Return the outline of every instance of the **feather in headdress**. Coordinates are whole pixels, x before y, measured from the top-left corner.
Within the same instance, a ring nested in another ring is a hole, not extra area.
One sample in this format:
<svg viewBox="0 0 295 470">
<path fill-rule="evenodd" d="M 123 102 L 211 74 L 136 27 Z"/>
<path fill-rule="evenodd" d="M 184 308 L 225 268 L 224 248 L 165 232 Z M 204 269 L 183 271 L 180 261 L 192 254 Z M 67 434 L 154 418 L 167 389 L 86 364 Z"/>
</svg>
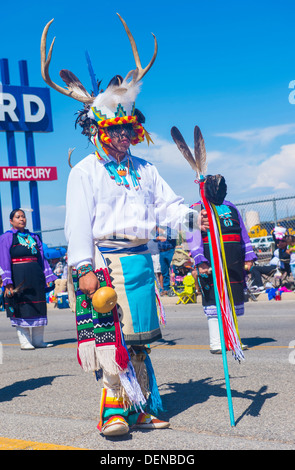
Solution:
<svg viewBox="0 0 295 470">
<path fill-rule="evenodd" d="M 113 117 L 113 113 L 115 113 L 119 104 L 122 106 L 127 113 L 127 115 L 131 115 L 132 109 L 137 96 L 140 91 L 141 83 L 129 84 L 124 80 L 120 85 L 109 85 L 104 92 L 99 94 L 93 101 L 92 107 L 96 108 L 108 117 Z M 94 116 L 91 108 L 87 116 L 94 120 Z"/>
<path fill-rule="evenodd" d="M 73 92 L 81 96 L 91 98 L 90 94 L 87 91 L 80 81 L 71 71 L 64 69 L 60 71 L 60 76 L 67 86 L 69 91 Z"/>
<path fill-rule="evenodd" d="M 92 64 L 88 51 L 85 51 L 86 61 L 87 61 L 88 69 L 90 77 L 94 95 L 97 96 L 99 92 L 99 89 L 97 81 Z"/>
</svg>

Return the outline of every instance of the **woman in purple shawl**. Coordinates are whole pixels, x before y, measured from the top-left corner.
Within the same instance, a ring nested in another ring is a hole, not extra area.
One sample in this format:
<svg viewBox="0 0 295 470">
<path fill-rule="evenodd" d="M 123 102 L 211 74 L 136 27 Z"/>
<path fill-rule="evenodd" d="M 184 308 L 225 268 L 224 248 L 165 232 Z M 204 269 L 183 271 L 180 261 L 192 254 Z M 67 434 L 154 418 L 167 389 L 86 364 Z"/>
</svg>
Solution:
<svg viewBox="0 0 295 470">
<path fill-rule="evenodd" d="M 21 347 L 21 349 L 33 349 L 37 347 L 45 348 L 53 345 L 46 343 L 43 340 L 44 327 L 47 323 L 46 287 L 51 287 L 56 278 L 43 254 L 42 243 L 38 235 L 30 232 L 26 228 L 26 216 L 22 209 L 14 209 L 10 215 L 10 221 L 12 228 L 0 236 L 0 264 L 2 275 L 3 285 L 5 289 L 4 295 L 6 312 L 11 321 L 12 326 L 16 328 Z M 30 333 L 30 328 L 32 328 L 32 339 Z"/>
</svg>

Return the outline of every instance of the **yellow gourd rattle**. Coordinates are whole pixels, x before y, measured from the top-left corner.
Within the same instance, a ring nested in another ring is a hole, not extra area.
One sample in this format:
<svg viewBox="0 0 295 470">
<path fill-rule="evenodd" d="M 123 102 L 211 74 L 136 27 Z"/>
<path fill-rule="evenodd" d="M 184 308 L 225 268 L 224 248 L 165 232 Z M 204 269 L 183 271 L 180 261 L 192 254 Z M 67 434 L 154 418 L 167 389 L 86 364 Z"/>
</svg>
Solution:
<svg viewBox="0 0 295 470">
<path fill-rule="evenodd" d="M 107 313 L 111 311 L 115 306 L 117 302 L 117 295 L 114 289 L 110 287 L 106 286 L 98 289 L 94 294 L 92 298 L 92 303 L 94 310 L 100 313 Z"/>
</svg>

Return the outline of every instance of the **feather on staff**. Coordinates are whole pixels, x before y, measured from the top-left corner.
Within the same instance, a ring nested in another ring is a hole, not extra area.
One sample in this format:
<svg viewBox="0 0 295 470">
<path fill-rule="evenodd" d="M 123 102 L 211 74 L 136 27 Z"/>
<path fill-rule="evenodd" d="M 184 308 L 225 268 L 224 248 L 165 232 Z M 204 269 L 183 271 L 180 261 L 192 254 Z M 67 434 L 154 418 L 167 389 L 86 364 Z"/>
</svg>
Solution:
<svg viewBox="0 0 295 470">
<path fill-rule="evenodd" d="M 204 178 L 207 172 L 207 160 L 205 144 L 200 128 L 197 126 L 195 126 L 194 131 L 194 151 L 196 164 L 197 168 L 197 172 L 198 180 L 201 180 L 202 176 Z"/>
<path fill-rule="evenodd" d="M 210 203 L 206 198 L 204 188 L 206 178 L 207 166 L 207 161 L 205 143 L 201 132 L 198 126 L 195 126 L 194 133 L 194 148 L 195 160 L 192 154 L 179 130 L 175 126 L 171 130 L 171 135 L 181 153 L 196 173 L 197 177 L 196 182 L 200 184 L 201 199 L 207 212 L 210 230 L 207 231 L 212 267 L 213 281 L 220 334 L 224 371 L 227 393 L 230 418 L 231 426 L 235 425 L 228 369 L 226 354 L 226 349 L 232 350 L 235 358 L 239 360 L 244 357 L 238 332 L 230 284 L 228 278 L 227 268 L 218 214 L 215 208 L 215 205 Z"/>
<path fill-rule="evenodd" d="M 192 168 L 197 174 L 198 172 L 198 168 L 195 160 L 194 159 L 192 154 L 183 137 L 179 130 L 175 127 L 176 126 L 172 127 L 171 132 L 172 137 L 178 148 L 184 157 L 188 162 Z"/>
</svg>

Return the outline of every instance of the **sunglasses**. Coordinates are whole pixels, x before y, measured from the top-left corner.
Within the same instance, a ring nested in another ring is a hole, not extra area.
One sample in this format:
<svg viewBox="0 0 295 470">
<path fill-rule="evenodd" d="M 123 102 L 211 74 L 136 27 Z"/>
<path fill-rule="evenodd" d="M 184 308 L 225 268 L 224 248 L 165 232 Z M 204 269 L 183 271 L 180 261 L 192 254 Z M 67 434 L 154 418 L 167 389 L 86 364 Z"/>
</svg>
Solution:
<svg viewBox="0 0 295 470">
<path fill-rule="evenodd" d="M 134 133 L 133 127 L 132 124 L 123 124 L 121 125 L 117 125 L 111 126 L 107 128 L 107 132 L 111 138 L 114 137 L 118 137 L 124 134 L 131 138 Z"/>
</svg>

